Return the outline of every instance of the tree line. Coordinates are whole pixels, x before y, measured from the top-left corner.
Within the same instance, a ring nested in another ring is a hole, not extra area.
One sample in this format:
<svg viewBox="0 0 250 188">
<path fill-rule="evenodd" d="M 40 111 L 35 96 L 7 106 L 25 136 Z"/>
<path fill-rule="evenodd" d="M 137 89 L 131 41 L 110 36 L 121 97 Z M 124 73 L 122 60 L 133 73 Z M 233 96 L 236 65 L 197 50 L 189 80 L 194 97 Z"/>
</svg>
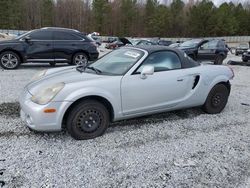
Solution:
<svg viewBox="0 0 250 188">
<path fill-rule="evenodd" d="M 167 0 L 159 2 L 158 0 L 0 0 L 0 29 L 32 30 L 32 29 L 50 26 L 73 28 L 87 33 L 95 31 L 103 35 L 129 36 L 133 37 L 137 36 L 142 37 L 192 37 L 219 36 L 250 35 L 250 4 L 245 4 L 223 3 L 217 8 L 212 1 L 206 0 L 199 1 L 189 0 L 188 4 L 180 0 Z"/>
</svg>

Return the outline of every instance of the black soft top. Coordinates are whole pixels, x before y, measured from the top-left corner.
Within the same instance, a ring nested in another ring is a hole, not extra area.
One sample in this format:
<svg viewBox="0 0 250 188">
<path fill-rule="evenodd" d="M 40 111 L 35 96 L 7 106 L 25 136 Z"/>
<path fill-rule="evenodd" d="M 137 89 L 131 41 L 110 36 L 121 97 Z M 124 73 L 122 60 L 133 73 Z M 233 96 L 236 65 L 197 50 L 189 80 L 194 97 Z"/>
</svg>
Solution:
<svg viewBox="0 0 250 188">
<path fill-rule="evenodd" d="M 140 45 L 136 46 L 130 46 L 125 48 L 131 48 L 140 49 L 144 50 L 148 52 L 148 54 L 151 54 L 155 52 L 164 51 L 171 51 L 175 53 L 179 56 L 180 59 L 182 64 L 182 68 L 188 68 L 195 67 L 200 65 L 199 63 L 195 61 L 184 53 L 185 52 L 181 50 L 176 48 L 166 47 L 168 46 L 151 45 Z"/>
</svg>

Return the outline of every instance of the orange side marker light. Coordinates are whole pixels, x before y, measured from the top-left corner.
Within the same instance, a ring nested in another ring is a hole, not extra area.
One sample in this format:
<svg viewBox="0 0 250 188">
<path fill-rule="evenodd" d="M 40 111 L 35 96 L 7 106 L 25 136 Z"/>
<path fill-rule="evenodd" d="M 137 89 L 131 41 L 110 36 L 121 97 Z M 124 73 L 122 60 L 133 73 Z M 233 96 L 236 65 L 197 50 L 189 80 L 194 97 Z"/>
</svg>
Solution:
<svg viewBox="0 0 250 188">
<path fill-rule="evenodd" d="M 56 112 L 56 109 L 52 108 L 47 108 L 49 109 L 44 109 L 44 113 L 52 113 Z"/>
</svg>

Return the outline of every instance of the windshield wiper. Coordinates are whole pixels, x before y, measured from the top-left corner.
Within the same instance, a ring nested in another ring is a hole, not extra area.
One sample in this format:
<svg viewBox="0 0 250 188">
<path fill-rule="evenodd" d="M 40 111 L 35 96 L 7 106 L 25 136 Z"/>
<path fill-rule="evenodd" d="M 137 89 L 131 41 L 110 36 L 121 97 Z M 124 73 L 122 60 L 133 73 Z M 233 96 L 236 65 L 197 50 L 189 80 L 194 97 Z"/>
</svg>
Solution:
<svg viewBox="0 0 250 188">
<path fill-rule="evenodd" d="M 86 67 L 86 69 L 88 69 L 92 70 L 96 72 L 96 74 L 98 74 L 102 73 L 102 71 L 96 68 L 91 66 L 92 67 Z"/>
</svg>

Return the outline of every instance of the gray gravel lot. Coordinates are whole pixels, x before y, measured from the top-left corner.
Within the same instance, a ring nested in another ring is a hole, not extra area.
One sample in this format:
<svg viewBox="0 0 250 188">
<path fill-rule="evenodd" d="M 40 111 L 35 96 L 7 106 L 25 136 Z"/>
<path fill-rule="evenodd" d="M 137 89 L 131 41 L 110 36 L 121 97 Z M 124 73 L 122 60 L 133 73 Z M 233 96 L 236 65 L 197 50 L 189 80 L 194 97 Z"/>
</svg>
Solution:
<svg viewBox="0 0 250 188">
<path fill-rule="evenodd" d="M 204 113 L 199 109 L 190 109 L 160 114 L 116 123 L 112 124 L 104 136 L 89 141 L 75 141 L 66 132 L 37 134 L 29 131 L 18 115 L 19 107 L 17 101 L 18 95 L 23 87 L 37 70 L 41 70 L 48 67 L 37 65 L 27 65 L 16 71 L 0 71 L 0 187 L 112 187 L 243 187 L 250 187 L 250 105 L 250 78 L 250 67 L 244 66 L 233 66 L 236 75 L 232 83 L 232 92 L 227 107 L 220 115 L 209 115 Z M 228 56 L 237 60 L 238 57 Z"/>
</svg>

